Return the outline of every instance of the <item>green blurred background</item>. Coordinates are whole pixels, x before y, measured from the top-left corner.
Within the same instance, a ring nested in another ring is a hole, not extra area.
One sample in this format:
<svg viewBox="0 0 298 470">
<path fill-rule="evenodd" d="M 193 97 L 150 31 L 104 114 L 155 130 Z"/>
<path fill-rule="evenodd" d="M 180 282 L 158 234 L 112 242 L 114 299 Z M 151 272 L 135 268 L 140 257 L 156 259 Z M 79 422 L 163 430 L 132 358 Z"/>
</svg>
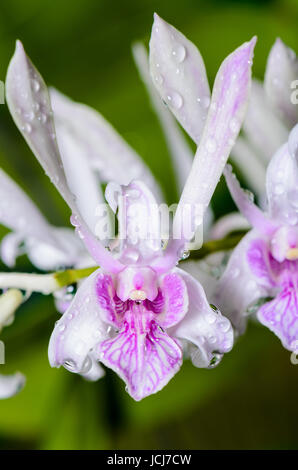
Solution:
<svg viewBox="0 0 298 470">
<path fill-rule="evenodd" d="M 245 336 L 240 339 L 218 368 L 211 370 L 198 370 L 186 360 L 181 370 L 161 392 L 137 403 L 128 396 L 120 379 L 109 370 L 105 378 L 96 383 L 89 383 L 62 369 L 50 369 L 47 358 L 47 344 L 54 323 L 58 318 L 51 298 L 35 295 L 18 310 L 15 323 L 3 331 L 1 338 L 6 344 L 6 365 L 0 365 L 0 374 L 21 370 L 27 377 L 27 384 L 22 393 L 12 399 L 0 401 L 0 448 L 61 449 L 155 449 L 297 448 L 298 400 L 298 367 L 290 364 L 290 353 L 284 350 L 276 337 L 263 327 L 251 322 Z M 29 55 L 48 83 L 75 99 L 86 103 L 99 110 L 142 155 L 164 188 L 168 202 L 174 202 L 177 196 L 171 162 L 157 121 L 148 103 L 147 96 L 135 70 L 131 55 L 131 42 L 141 39 L 148 45 L 154 10 L 173 24 L 197 44 L 205 60 L 210 82 L 214 78 L 219 65 L 226 55 L 254 34 L 258 35 L 254 64 L 254 75 L 262 79 L 269 50 L 277 35 L 298 51 L 297 23 L 298 15 L 298 0 L 237 1 L 227 0 L 117 0 L 43 0 L 9 0 L 0 3 L 0 79 L 4 80 L 8 63 L 13 52 L 15 39 L 21 38 Z M 0 106 L 0 164 L 28 193 L 53 224 L 68 225 L 68 209 L 43 172 L 15 127 L 5 106 Z M 233 206 L 222 183 L 215 194 L 214 205 L 217 215 L 229 211 Z M 25 257 L 19 260 L 17 270 L 34 270 Z M 1 228 L 1 236 L 7 231 Z"/>
</svg>

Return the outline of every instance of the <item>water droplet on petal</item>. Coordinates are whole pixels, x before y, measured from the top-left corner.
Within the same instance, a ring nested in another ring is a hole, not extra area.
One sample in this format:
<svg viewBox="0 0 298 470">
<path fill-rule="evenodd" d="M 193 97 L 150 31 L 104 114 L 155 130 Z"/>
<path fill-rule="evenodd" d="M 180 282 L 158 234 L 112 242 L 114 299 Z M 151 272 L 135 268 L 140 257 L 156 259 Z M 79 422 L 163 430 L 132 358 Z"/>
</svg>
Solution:
<svg viewBox="0 0 298 470">
<path fill-rule="evenodd" d="M 181 108 L 183 104 L 183 100 L 182 96 L 178 93 L 173 91 L 173 92 L 168 93 L 167 97 L 168 103 L 172 105 L 173 108 L 179 109 Z"/>
<path fill-rule="evenodd" d="M 274 193 L 277 195 L 280 195 L 284 193 L 284 186 L 281 184 L 277 184 L 274 189 Z"/>
<path fill-rule="evenodd" d="M 217 146 L 216 142 L 213 138 L 209 138 L 208 140 L 207 138 L 206 146 L 206 150 L 211 153 L 214 153 L 216 150 Z"/>
<path fill-rule="evenodd" d="M 40 90 L 40 84 L 37 80 L 33 79 L 32 83 L 33 87 L 33 89 L 36 93 L 37 92 Z"/>
<path fill-rule="evenodd" d="M 210 104 L 210 98 L 207 96 L 203 96 L 205 97 L 200 98 L 202 99 L 198 98 L 197 101 L 201 102 L 201 103 L 204 108 L 208 108 Z"/>
<path fill-rule="evenodd" d="M 69 359 L 65 361 L 63 365 L 66 369 L 72 372 L 74 372 L 76 369 L 76 365 L 74 361 L 70 359 Z"/>
<path fill-rule="evenodd" d="M 190 252 L 186 250 L 183 249 L 183 250 L 178 253 L 179 259 L 179 260 L 183 260 L 187 259 L 190 255 Z"/>
<path fill-rule="evenodd" d="M 178 45 L 174 47 L 172 51 L 172 55 L 174 59 L 177 63 L 181 63 L 184 61 L 186 54 L 186 50 L 184 46 L 179 44 Z"/>
</svg>

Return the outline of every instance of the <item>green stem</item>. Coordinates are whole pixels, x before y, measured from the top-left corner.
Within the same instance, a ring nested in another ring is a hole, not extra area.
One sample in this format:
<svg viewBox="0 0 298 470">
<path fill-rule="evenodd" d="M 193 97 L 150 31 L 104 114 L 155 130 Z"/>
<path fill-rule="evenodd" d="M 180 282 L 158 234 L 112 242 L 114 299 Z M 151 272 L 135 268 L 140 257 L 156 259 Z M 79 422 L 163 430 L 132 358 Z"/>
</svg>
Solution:
<svg viewBox="0 0 298 470">
<path fill-rule="evenodd" d="M 60 271 L 53 274 L 54 277 L 60 287 L 64 287 L 64 286 L 72 284 L 83 278 L 87 277 L 93 273 L 99 267 L 87 267 L 89 268 L 77 269 L 69 269 L 64 271 Z"/>
<path fill-rule="evenodd" d="M 191 253 L 187 260 L 192 259 L 200 260 L 213 253 L 230 250 L 234 248 L 241 240 L 247 232 L 242 232 L 217 240 L 213 240 L 205 242 L 199 250 L 189 252 Z"/>
</svg>

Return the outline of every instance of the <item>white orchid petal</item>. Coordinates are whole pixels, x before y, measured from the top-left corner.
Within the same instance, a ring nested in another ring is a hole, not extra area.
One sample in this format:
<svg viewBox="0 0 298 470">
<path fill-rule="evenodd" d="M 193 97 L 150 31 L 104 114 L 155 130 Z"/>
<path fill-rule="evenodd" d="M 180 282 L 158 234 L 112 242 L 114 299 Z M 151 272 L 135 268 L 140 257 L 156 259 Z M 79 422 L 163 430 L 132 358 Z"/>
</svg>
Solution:
<svg viewBox="0 0 298 470">
<path fill-rule="evenodd" d="M 253 38 L 250 42 L 245 43 L 237 49 L 225 59 L 220 68 L 216 77 L 209 111 L 206 124 L 195 158 L 193 165 L 185 186 L 179 203 L 174 221 L 178 226 L 183 225 L 183 213 L 184 207 L 200 207 L 202 215 L 208 205 L 219 180 L 228 157 L 242 124 L 249 96 L 251 80 L 251 68 L 254 46 L 257 39 Z M 198 223 L 194 219 L 194 230 Z"/>
<path fill-rule="evenodd" d="M 286 141 L 288 132 L 286 127 L 274 113 L 274 111 L 267 98 L 262 84 L 256 80 L 253 80 L 251 96 L 243 128 L 248 139 L 256 150 L 263 158 L 266 164 L 270 160 L 275 151 Z"/>
<path fill-rule="evenodd" d="M 20 373 L 16 373 L 12 375 L 0 375 L 0 399 L 4 399 L 9 398 L 14 395 L 18 393 L 23 387 L 25 383 L 25 377 Z"/>
<path fill-rule="evenodd" d="M 160 196 L 160 190 L 149 169 L 138 155 L 124 140 L 108 122 L 98 112 L 87 106 L 73 101 L 54 89 L 50 89 L 50 93 L 54 114 L 55 121 L 66 127 L 71 135 L 81 146 L 86 158 L 92 167 L 99 172 L 100 178 L 104 181 L 114 181 L 120 184 L 128 184 L 134 179 L 141 179 L 146 183 L 157 196 Z"/>
<path fill-rule="evenodd" d="M 231 158 L 237 165 L 253 191 L 259 198 L 261 200 L 263 199 L 266 176 L 266 172 L 265 163 L 257 156 L 257 152 L 252 149 L 248 141 L 242 137 L 238 137 L 234 146 L 232 150 Z"/>
<path fill-rule="evenodd" d="M 143 260 L 147 260 L 147 262 L 156 256 L 161 254 L 161 228 L 159 207 L 152 193 L 142 181 L 134 181 L 126 186 L 115 185 L 115 183 L 109 183 L 106 189 L 106 198 L 114 212 L 118 209 L 119 232 L 117 241 L 120 258 L 125 263 L 130 262 L 135 263 Z"/>
<path fill-rule="evenodd" d="M 210 92 L 204 64 L 203 60 L 197 48 L 183 34 L 160 18 L 157 14 L 155 14 L 150 43 L 150 69 L 153 81 L 161 97 L 167 104 L 180 123 L 196 143 L 199 142 L 203 129 L 207 113 L 210 100 Z"/>
<path fill-rule="evenodd" d="M 76 204 L 74 196 L 69 188 L 56 140 L 54 122 L 47 88 L 41 76 L 26 55 L 22 45 L 18 40 L 15 53 L 8 67 L 6 86 L 7 103 L 14 120 L 39 162 L 75 215 L 73 222 L 87 249 L 96 262 L 102 266 L 112 270 L 120 270 L 122 267 L 98 241 L 85 223 Z"/>
<path fill-rule="evenodd" d="M 277 111 L 281 114 L 282 118 L 287 122 L 290 127 L 297 123 L 298 119 L 298 105 L 292 102 L 291 97 L 293 92 L 292 83 L 298 80 L 298 60 L 294 51 L 288 47 L 278 38 L 275 42 L 269 54 L 266 69 L 264 84 L 266 93 L 269 100 Z"/>
<path fill-rule="evenodd" d="M 136 43 L 133 47 L 133 56 L 139 72 L 148 92 L 153 108 L 157 115 L 164 133 L 167 145 L 171 154 L 178 186 L 180 191 L 183 189 L 185 182 L 190 171 L 193 159 L 193 153 L 184 136 L 182 131 L 178 126 L 169 110 L 166 107 L 160 98 L 152 82 L 150 74 L 147 50 L 142 43 Z"/>
<path fill-rule="evenodd" d="M 45 271 L 59 270 L 59 269 L 76 265 L 77 266 L 81 258 L 86 252 L 83 245 L 72 229 L 60 227 L 51 227 L 51 230 L 56 241 L 56 245 L 50 245 L 34 238 L 27 238 L 25 242 L 25 247 L 29 260 L 39 269 Z"/>
<path fill-rule="evenodd" d="M 72 210 L 76 209 L 73 196 L 69 190 L 57 144 L 50 101 L 46 85 L 43 79 L 26 54 L 20 40 L 16 44 L 16 49 L 8 68 L 6 80 L 6 97 L 8 106 L 14 121 L 41 165 Z"/>
<path fill-rule="evenodd" d="M 50 244 L 54 245 L 57 243 L 51 232 L 50 226 L 46 220 L 35 205 L 22 189 L 0 168 L 0 223 L 16 232 L 24 235 L 24 237 L 28 236 L 32 236 Z"/>
</svg>

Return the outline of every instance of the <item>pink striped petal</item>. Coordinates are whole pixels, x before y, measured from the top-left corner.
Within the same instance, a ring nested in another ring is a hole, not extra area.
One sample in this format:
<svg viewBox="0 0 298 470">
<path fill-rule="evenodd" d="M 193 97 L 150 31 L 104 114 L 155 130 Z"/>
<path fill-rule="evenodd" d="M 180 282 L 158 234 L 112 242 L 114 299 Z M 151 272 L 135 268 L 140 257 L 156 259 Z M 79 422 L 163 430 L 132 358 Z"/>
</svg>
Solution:
<svg viewBox="0 0 298 470">
<path fill-rule="evenodd" d="M 76 216 L 76 222 L 80 229 L 84 243 L 94 260 L 104 268 L 115 270 L 120 270 L 122 267 L 98 241 L 88 227 L 81 215 L 67 181 L 57 143 L 53 118 L 48 90 L 41 76 L 27 56 L 21 43 L 17 41 L 16 50 L 8 68 L 6 83 L 6 96 L 9 109 L 16 124 L 41 165 Z"/>
<path fill-rule="evenodd" d="M 275 299 L 270 302 L 264 304 L 258 311 L 257 316 L 260 322 L 266 326 L 278 336 L 285 348 L 293 351 L 297 351 L 298 337 L 298 309 L 297 288 L 289 287 L 280 292 Z"/>
<path fill-rule="evenodd" d="M 258 284 L 267 289 L 275 287 L 276 283 L 274 277 L 274 273 L 272 270 L 271 261 L 272 257 L 270 253 L 268 243 L 261 239 L 254 239 L 249 245 L 246 253 L 247 259 L 248 264 L 252 272 L 257 279 L 258 280 Z"/>
<path fill-rule="evenodd" d="M 162 295 L 163 303 L 162 309 L 157 318 L 158 324 L 164 328 L 168 328 L 174 326 L 182 320 L 188 310 L 188 302 L 189 304 L 187 288 L 185 282 L 178 272 L 177 273 L 175 270 L 163 276 L 160 281 L 160 287 Z"/>
<path fill-rule="evenodd" d="M 178 344 L 163 331 L 154 320 L 149 321 L 148 316 L 142 312 L 128 312 L 123 328 L 115 338 L 107 340 L 101 343 L 97 350 L 100 361 L 113 370 L 126 382 L 128 392 L 134 399 L 138 401 L 149 395 L 157 392 L 162 389 L 179 369 L 182 364 L 182 352 Z"/>
<path fill-rule="evenodd" d="M 183 188 L 188 175 L 190 171 L 193 159 L 193 152 L 175 119 L 164 103 L 162 101 L 155 87 L 150 75 L 148 54 L 145 46 L 141 43 L 137 43 L 133 45 L 133 56 L 139 72 L 148 92 L 152 106 L 160 122 L 168 148 L 170 152 L 175 172 L 178 188 L 181 192 Z"/>
</svg>

